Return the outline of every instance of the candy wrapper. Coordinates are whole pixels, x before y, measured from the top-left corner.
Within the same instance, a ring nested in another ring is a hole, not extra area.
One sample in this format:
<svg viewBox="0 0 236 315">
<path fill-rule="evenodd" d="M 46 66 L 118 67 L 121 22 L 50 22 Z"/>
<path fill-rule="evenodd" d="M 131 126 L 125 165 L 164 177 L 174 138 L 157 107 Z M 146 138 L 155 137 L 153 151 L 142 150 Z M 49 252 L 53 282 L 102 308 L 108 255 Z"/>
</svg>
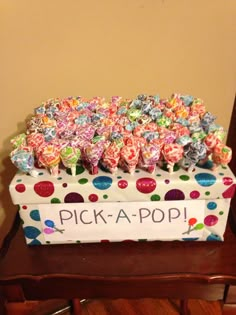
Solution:
<svg viewBox="0 0 236 315">
<path fill-rule="evenodd" d="M 226 165 L 230 159 L 230 152 L 223 148 L 222 143 L 226 133 L 223 128 L 215 123 L 216 117 L 206 110 L 206 106 L 200 98 L 174 93 L 168 98 L 161 98 L 157 95 L 140 94 L 133 99 L 124 99 L 119 96 L 113 96 L 108 101 L 103 97 L 94 97 L 90 99 L 79 96 L 63 98 L 52 98 L 42 103 L 35 109 L 35 113 L 27 122 L 27 131 L 10 140 L 14 150 L 29 146 L 33 149 L 33 156 L 37 165 L 47 167 L 51 173 L 57 175 L 60 156 L 63 164 L 74 172 L 76 163 L 73 161 L 78 157 L 83 165 L 93 174 L 97 174 L 99 165 L 113 174 L 118 167 L 132 174 L 137 166 L 152 172 L 158 164 L 161 168 L 164 162 L 172 173 L 175 162 L 185 168 L 188 162 L 188 172 L 192 171 L 195 165 L 203 164 L 208 160 L 212 159 L 215 169 L 219 164 Z"/>
<path fill-rule="evenodd" d="M 72 176 L 75 176 L 76 174 L 76 166 L 79 159 L 81 155 L 80 149 L 78 148 L 70 147 L 68 146 L 60 150 L 60 157 L 62 162 L 65 167 L 70 169 L 71 171 Z"/>
<path fill-rule="evenodd" d="M 51 175 L 56 176 L 58 175 L 60 158 L 60 151 L 58 147 L 54 145 L 50 144 L 43 144 L 38 148 L 38 152 L 37 153 L 39 162 L 46 168 L 50 170 Z"/>
<path fill-rule="evenodd" d="M 16 149 L 11 152 L 10 157 L 12 162 L 21 172 L 29 174 L 34 177 L 36 177 L 38 176 L 38 172 L 34 169 L 34 157 L 32 149 L 29 147 L 25 147 L 21 149 Z"/>
</svg>

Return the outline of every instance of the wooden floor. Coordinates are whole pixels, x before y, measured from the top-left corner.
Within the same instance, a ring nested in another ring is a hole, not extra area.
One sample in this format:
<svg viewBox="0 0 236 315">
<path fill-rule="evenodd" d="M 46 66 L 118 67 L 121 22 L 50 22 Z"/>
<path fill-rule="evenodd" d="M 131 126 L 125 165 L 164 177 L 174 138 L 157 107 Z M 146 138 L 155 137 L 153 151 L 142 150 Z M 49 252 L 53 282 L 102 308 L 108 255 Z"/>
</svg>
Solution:
<svg viewBox="0 0 236 315">
<path fill-rule="evenodd" d="M 116 300 L 95 300 L 87 301 L 82 304 L 82 311 L 81 315 L 175 315 L 179 314 L 178 311 L 179 301 L 163 299 L 144 299 L 132 300 L 118 299 Z M 56 313 L 59 315 L 70 315 L 73 313 L 69 311 L 68 301 L 58 301 L 34 302 L 8 304 L 8 315 L 47 315 L 51 314 L 60 308 L 65 308 L 64 312 Z M 211 302 L 199 300 L 189 300 L 189 305 L 190 315 L 222 315 L 220 302 Z"/>
</svg>

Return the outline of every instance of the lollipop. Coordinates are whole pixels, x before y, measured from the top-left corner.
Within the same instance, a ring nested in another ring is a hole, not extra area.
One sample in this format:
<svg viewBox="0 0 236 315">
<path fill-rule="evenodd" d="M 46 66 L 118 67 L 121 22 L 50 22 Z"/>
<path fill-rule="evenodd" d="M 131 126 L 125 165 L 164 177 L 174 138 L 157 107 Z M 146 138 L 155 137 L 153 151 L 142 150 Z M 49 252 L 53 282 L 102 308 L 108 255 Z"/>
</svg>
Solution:
<svg viewBox="0 0 236 315">
<path fill-rule="evenodd" d="M 75 176 L 76 174 L 76 166 L 77 162 L 81 155 L 80 149 L 68 146 L 67 146 L 60 151 L 60 155 L 63 165 L 67 168 L 71 169 L 72 176 Z"/>
<path fill-rule="evenodd" d="M 11 139 L 10 143 L 11 143 L 14 149 L 18 148 L 22 145 L 24 145 L 25 147 L 26 143 L 26 135 L 27 134 L 23 133 L 21 134 L 20 134 Z"/>
<path fill-rule="evenodd" d="M 85 166 L 89 169 L 90 173 L 93 174 L 93 175 L 98 173 L 98 165 L 99 161 L 102 156 L 103 152 L 105 148 L 105 144 L 104 141 L 100 141 L 95 143 L 92 143 L 88 144 L 86 148 L 84 148 L 84 162 Z"/>
<path fill-rule="evenodd" d="M 27 151 L 27 147 L 23 148 L 25 149 L 15 149 L 15 150 L 11 152 L 10 157 L 12 162 L 18 169 L 24 173 L 27 173 L 34 177 L 38 177 L 38 173 L 35 169 L 34 171 L 34 158 L 32 150 L 29 146 Z"/>
<path fill-rule="evenodd" d="M 113 174 L 117 169 L 118 164 L 120 157 L 120 149 L 121 151 L 119 144 L 118 144 L 115 142 L 114 142 L 109 145 L 109 146 L 103 153 L 101 161 L 101 165 L 106 169 Z"/>
<path fill-rule="evenodd" d="M 40 146 L 37 152 L 39 162 L 45 167 L 49 169 L 50 173 L 54 176 L 57 176 L 58 174 L 58 167 L 60 160 L 60 152 L 59 147 L 56 146 L 51 144 L 44 144 Z"/>
<path fill-rule="evenodd" d="M 225 166 L 231 161 L 232 157 L 232 152 L 231 148 L 227 146 L 222 143 L 220 143 L 216 145 L 213 151 L 212 156 L 213 165 L 212 170 L 215 171 L 219 165 Z"/>
<path fill-rule="evenodd" d="M 185 158 L 184 162 L 188 164 L 188 172 L 189 172 L 193 171 L 194 167 L 199 161 L 204 160 L 204 162 L 207 155 L 207 148 L 205 144 L 199 141 L 197 142 L 193 142 L 188 145 L 184 148 L 184 158 Z"/>
<path fill-rule="evenodd" d="M 180 145 L 176 143 L 171 143 L 169 144 L 165 144 L 162 150 L 162 153 L 164 158 L 167 163 L 167 168 L 168 168 L 170 173 L 174 172 L 173 171 L 174 164 L 177 163 L 182 159 L 183 155 L 183 147 Z"/>
<path fill-rule="evenodd" d="M 160 157 L 160 147 L 157 145 L 152 143 L 148 143 L 142 146 L 141 146 L 139 159 L 138 166 L 146 170 L 150 173 L 152 173 L 155 171 L 156 165 Z"/>
<path fill-rule="evenodd" d="M 35 150 L 42 144 L 46 141 L 45 140 L 43 134 L 39 133 L 35 132 L 37 133 L 28 134 L 26 138 L 27 142 L 27 144 Z"/>
<path fill-rule="evenodd" d="M 133 174 L 138 163 L 139 156 L 139 152 L 140 150 L 136 143 L 133 143 L 131 142 L 122 147 L 120 154 L 121 154 L 119 163 L 120 167 L 127 171 L 131 174 Z"/>
</svg>

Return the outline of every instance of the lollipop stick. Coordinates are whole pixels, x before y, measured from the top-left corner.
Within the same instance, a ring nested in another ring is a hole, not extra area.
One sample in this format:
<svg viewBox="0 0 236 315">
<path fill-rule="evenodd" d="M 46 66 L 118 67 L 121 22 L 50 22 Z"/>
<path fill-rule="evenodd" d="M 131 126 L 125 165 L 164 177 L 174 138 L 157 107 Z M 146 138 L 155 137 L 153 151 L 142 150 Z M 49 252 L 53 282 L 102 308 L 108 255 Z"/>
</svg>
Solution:
<svg viewBox="0 0 236 315">
<path fill-rule="evenodd" d="M 76 165 L 72 165 L 74 166 L 71 166 L 71 172 L 72 176 L 76 176 Z"/>
<path fill-rule="evenodd" d="M 38 178 L 39 172 L 33 169 L 29 171 L 29 173 L 32 177 L 36 178 L 37 176 Z"/>
<path fill-rule="evenodd" d="M 50 167 L 50 172 L 52 176 L 58 176 L 58 172 L 59 170 L 58 163 L 57 165 Z"/>
</svg>

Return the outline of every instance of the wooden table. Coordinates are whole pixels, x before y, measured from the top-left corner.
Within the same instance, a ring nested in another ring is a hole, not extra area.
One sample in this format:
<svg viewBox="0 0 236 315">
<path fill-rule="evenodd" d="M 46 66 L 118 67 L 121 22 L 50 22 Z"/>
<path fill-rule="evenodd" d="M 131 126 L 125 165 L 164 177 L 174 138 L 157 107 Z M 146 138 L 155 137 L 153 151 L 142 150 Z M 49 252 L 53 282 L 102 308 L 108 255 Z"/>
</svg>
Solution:
<svg viewBox="0 0 236 315">
<path fill-rule="evenodd" d="M 5 302 L 29 300 L 39 300 L 57 298 L 69 299 L 82 298 L 137 298 L 141 297 L 176 298 L 185 301 L 190 298 L 224 301 L 225 305 L 236 302 L 236 237 L 228 223 L 224 242 L 163 242 L 159 241 L 151 242 L 135 242 L 61 245 L 27 246 L 25 241 L 18 214 L 15 222 L 5 241 L 0 253 L 0 315 L 6 315 Z M 182 302 L 182 314 L 188 314 L 185 302 Z M 75 302 L 75 314 L 79 314 L 79 304 Z"/>
</svg>

